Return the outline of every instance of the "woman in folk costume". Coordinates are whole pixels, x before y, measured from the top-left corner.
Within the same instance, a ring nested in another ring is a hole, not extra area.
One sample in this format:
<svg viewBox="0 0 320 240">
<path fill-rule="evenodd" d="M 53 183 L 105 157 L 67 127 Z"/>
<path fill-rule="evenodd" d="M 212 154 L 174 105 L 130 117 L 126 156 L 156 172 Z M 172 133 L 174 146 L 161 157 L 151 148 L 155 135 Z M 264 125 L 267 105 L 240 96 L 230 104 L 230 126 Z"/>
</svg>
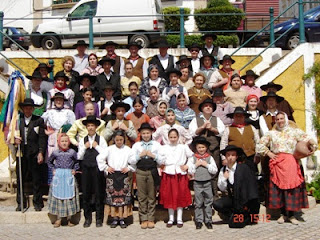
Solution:
<svg viewBox="0 0 320 240">
<path fill-rule="evenodd" d="M 111 228 L 115 228 L 118 224 L 122 228 L 126 228 L 127 224 L 125 223 L 125 219 L 132 214 L 131 188 L 130 179 L 128 172 L 131 171 L 133 172 L 135 169 L 127 163 L 131 159 L 133 154 L 132 149 L 125 145 L 125 133 L 121 130 L 117 130 L 114 134 L 113 139 L 115 144 L 110 146 L 97 156 L 98 166 L 100 171 L 104 171 L 106 176 L 106 197 L 105 201 L 107 214 L 110 214 L 113 220 L 110 226 Z"/>
<path fill-rule="evenodd" d="M 257 107 L 259 102 L 259 98 L 255 95 L 248 95 L 247 100 L 247 104 L 246 109 L 247 113 L 251 115 L 252 116 L 248 116 L 245 120 L 246 124 L 250 124 L 256 128 L 256 129 L 260 130 L 260 125 L 262 121 L 266 126 L 265 120 L 263 116 L 263 112 L 258 110 Z"/>
<path fill-rule="evenodd" d="M 54 227 L 60 227 L 61 223 L 61 218 L 68 217 L 68 226 L 72 227 L 74 224 L 70 220 L 71 217 L 80 211 L 80 206 L 79 193 L 76 180 L 74 176 L 76 172 L 79 168 L 79 164 L 77 160 L 77 154 L 74 150 L 69 148 L 70 144 L 70 139 L 65 133 L 61 133 L 58 137 L 58 143 L 59 149 L 53 152 L 48 160 L 48 164 L 51 169 L 53 169 L 53 174 L 54 176 L 50 188 L 48 200 L 48 205 L 49 213 L 58 217 L 54 224 Z"/>
<path fill-rule="evenodd" d="M 150 122 L 151 128 L 152 126 L 155 130 L 157 129 L 165 123 L 166 112 L 169 107 L 169 105 L 166 101 L 162 100 L 160 100 L 157 105 L 158 115 L 154 117 L 151 118 L 149 124 Z"/>
<path fill-rule="evenodd" d="M 189 129 L 189 125 L 190 123 L 196 116 L 195 112 L 187 105 L 187 96 L 183 93 L 179 93 L 176 97 L 177 107 L 175 110 L 176 119 L 184 128 Z"/>
<path fill-rule="evenodd" d="M 314 140 L 301 130 L 297 128 L 290 127 L 287 115 L 283 112 L 278 112 L 276 116 L 276 129 L 268 132 L 262 137 L 259 143 L 256 147 L 256 151 L 261 154 L 270 158 L 269 162 L 270 172 L 269 195 L 267 199 L 267 207 L 273 209 L 281 209 L 281 215 L 277 222 L 280 224 L 288 220 L 295 225 L 299 224 L 299 221 L 295 218 L 294 213 L 301 210 L 301 208 L 308 208 L 308 202 L 303 171 L 294 155 L 297 143 L 302 141 L 307 143 L 309 150 L 308 156 L 310 155 L 316 150 L 317 146 Z"/>
</svg>

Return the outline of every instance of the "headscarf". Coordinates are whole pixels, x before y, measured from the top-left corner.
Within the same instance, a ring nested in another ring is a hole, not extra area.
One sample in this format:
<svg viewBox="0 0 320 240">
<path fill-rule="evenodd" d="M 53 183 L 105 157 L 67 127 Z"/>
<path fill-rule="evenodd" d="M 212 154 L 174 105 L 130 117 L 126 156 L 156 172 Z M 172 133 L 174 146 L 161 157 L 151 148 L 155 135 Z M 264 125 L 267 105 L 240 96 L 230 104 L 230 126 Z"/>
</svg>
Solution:
<svg viewBox="0 0 320 240">
<path fill-rule="evenodd" d="M 248 104 L 249 101 L 254 98 L 258 101 L 256 102 L 259 102 L 259 98 L 255 95 L 253 94 L 251 94 L 247 96 L 247 100 L 246 103 Z"/>
<path fill-rule="evenodd" d="M 166 104 L 168 110 L 169 106 L 168 102 L 164 100 L 160 100 L 157 105 L 157 110 L 159 114 L 160 117 L 159 108 L 160 110 L 160 105 L 164 104 L 162 103 Z M 166 116 L 166 113 L 165 114 Z"/>
<path fill-rule="evenodd" d="M 181 93 L 183 95 L 185 99 L 187 99 L 186 95 L 182 92 L 178 92 L 180 93 L 176 94 L 176 98 L 177 108 L 181 111 L 183 111 L 188 108 L 188 106 L 186 103 L 184 108 L 181 108 L 179 102 L 178 101 L 178 97 Z"/>
<path fill-rule="evenodd" d="M 285 123 L 283 127 L 281 128 L 276 121 L 276 124 L 275 122 L 276 128 L 278 131 L 282 131 L 286 129 L 288 126 L 289 128 L 289 122 L 287 114 L 285 112 L 279 111 L 276 115 L 276 117 L 280 114 L 284 115 L 285 121 Z"/>
<path fill-rule="evenodd" d="M 70 141 L 70 140 L 67 134 L 65 133 L 59 133 L 58 136 L 57 143 L 58 141 L 58 146 L 60 150 L 66 152 L 68 149 L 69 151 Z M 61 143 L 61 138 L 64 137 L 68 137 L 68 147 L 66 148 L 62 148 Z"/>
<path fill-rule="evenodd" d="M 166 115 L 166 118 L 169 112 L 173 112 L 174 116 L 176 116 L 175 112 L 173 108 L 168 108 L 166 111 L 165 117 Z M 170 125 L 167 121 L 167 119 L 165 119 L 167 125 L 168 123 Z M 174 124 L 173 122 L 173 126 L 176 122 L 176 120 Z"/>
</svg>

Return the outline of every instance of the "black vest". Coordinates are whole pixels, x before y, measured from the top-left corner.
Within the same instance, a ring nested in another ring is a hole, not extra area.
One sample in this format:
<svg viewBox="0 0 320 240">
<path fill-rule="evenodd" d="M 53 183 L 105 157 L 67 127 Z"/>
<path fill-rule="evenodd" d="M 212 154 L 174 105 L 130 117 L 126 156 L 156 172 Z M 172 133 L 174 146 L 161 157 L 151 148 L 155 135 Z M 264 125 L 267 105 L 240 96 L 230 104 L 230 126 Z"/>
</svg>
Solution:
<svg viewBox="0 0 320 240">
<path fill-rule="evenodd" d="M 99 153 L 98 152 L 95 148 L 90 148 L 86 149 L 83 159 L 82 167 L 92 168 L 97 167 L 97 163 L 96 158 L 97 157 Z M 95 139 L 95 140 L 98 144 L 99 145 L 100 140 L 100 136 L 96 134 Z M 84 144 L 86 144 L 89 140 L 87 135 L 84 139 Z"/>
<path fill-rule="evenodd" d="M 158 66 L 159 70 L 159 77 L 163 78 L 167 80 L 168 83 L 169 81 L 169 79 L 166 73 L 167 70 L 170 69 L 174 68 L 174 57 L 171 55 L 169 55 L 168 64 L 167 68 L 165 70 L 161 63 L 158 57 L 158 55 L 156 55 L 150 60 L 149 64 L 156 64 Z"/>
</svg>

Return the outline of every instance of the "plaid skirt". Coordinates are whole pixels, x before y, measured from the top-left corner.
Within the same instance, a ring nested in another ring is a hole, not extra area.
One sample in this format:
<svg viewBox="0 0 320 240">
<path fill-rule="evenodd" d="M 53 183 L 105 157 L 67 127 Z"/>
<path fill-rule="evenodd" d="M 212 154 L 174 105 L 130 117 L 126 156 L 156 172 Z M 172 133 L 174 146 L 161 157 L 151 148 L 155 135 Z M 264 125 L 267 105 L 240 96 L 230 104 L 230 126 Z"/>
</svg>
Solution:
<svg viewBox="0 0 320 240">
<path fill-rule="evenodd" d="M 269 209 L 279 209 L 283 207 L 284 207 L 286 211 L 298 211 L 302 209 L 300 208 L 307 208 L 309 207 L 306 189 L 305 184 L 305 182 L 304 182 L 296 188 L 283 190 L 284 189 L 281 189 L 271 181 L 270 180 L 269 187 L 269 193 L 267 205 Z"/>
<path fill-rule="evenodd" d="M 48 198 L 48 207 L 49 213 L 53 215 L 57 215 L 59 217 L 66 217 L 74 215 L 79 212 L 80 212 L 80 207 L 79 192 L 76 181 L 74 185 L 75 187 L 75 195 L 72 199 L 62 200 L 55 198 L 52 194 L 52 189 L 51 185 L 50 188 Z"/>
</svg>

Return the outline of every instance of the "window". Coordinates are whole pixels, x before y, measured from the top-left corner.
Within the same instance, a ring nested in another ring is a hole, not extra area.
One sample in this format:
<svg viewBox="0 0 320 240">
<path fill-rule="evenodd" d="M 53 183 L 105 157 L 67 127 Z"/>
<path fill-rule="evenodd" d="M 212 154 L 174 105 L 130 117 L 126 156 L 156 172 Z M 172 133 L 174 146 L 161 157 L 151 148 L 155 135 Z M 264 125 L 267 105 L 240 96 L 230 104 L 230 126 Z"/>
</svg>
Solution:
<svg viewBox="0 0 320 240">
<path fill-rule="evenodd" d="M 91 2 L 87 2 L 81 5 L 72 12 L 69 17 L 73 19 L 72 20 L 87 18 L 89 18 L 90 9 L 91 11 L 92 9 L 92 13 L 94 17 L 96 15 L 97 7 L 97 1 L 93 1 Z"/>
</svg>

